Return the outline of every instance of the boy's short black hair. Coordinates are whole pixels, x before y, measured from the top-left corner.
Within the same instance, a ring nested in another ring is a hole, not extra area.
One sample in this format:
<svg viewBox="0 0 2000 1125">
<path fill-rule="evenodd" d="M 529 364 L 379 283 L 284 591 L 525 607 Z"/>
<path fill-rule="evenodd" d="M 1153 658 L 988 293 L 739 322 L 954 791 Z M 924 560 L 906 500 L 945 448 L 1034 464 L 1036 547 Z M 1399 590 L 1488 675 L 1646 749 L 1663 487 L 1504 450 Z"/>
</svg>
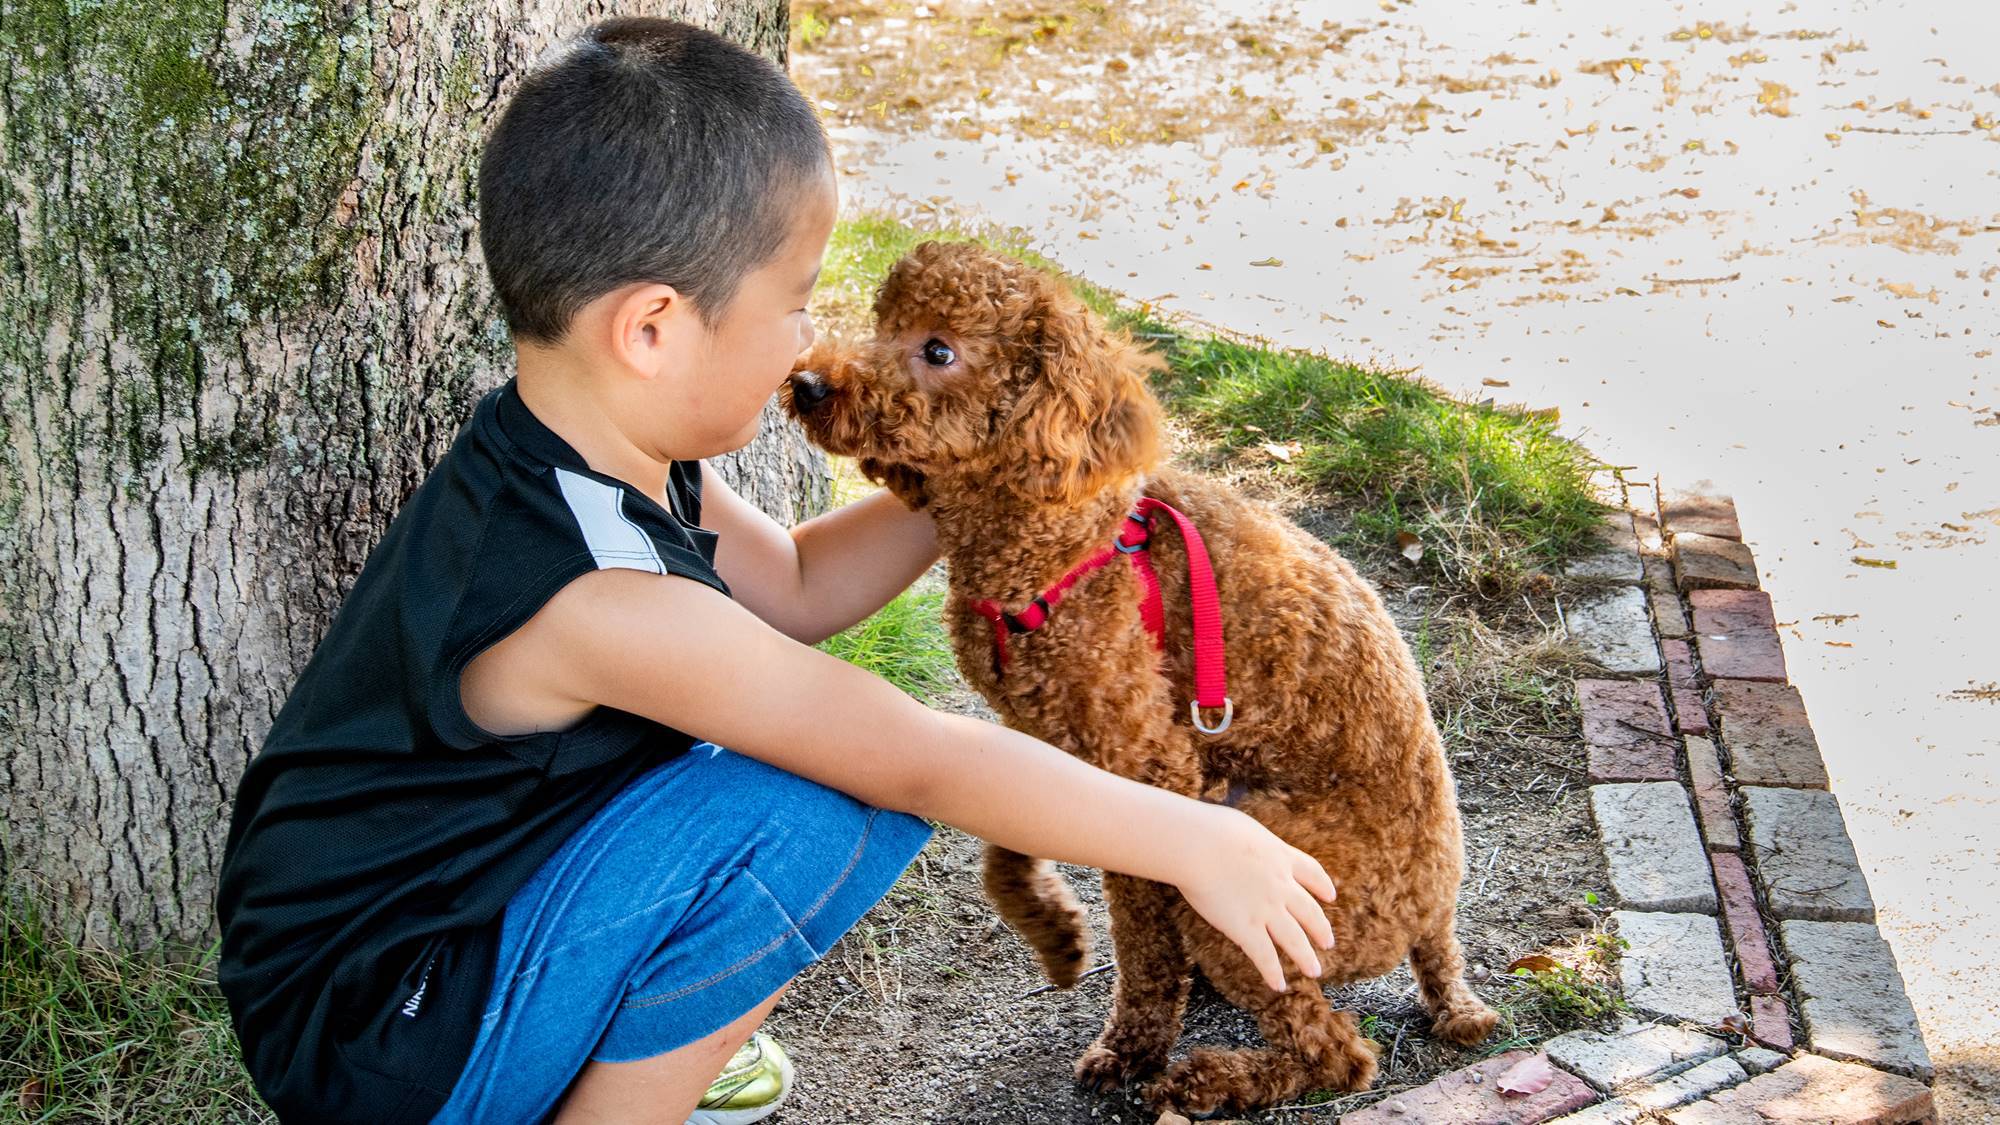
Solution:
<svg viewBox="0 0 2000 1125">
<path fill-rule="evenodd" d="M 479 170 L 481 247 L 515 338 L 558 343 L 580 307 L 626 283 L 655 282 L 671 285 L 689 300 L 702 324 L 712 330 L 747 274 L 774 257 L 791 234 L 799 190 L 831 163 L 825 132 L 808 101 L 777 66 L 711 31 L 661 18 L 619 18 L 589 28 L 523 81 L 486 143 Z"/>
</svg>

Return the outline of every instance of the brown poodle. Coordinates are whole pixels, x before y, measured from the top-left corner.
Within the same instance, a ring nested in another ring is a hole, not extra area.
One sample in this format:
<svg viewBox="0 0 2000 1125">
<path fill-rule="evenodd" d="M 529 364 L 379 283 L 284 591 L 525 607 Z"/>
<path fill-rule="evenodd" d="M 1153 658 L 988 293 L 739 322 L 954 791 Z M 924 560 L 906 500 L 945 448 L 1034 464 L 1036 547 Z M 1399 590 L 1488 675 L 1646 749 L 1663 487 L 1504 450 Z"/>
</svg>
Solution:
<svg viewBox="0 0 2000 1125">
<path fill-rule="evenodd" d="M 1409 959 L 1437 1035 L 1467 1046 L 1486 1038 L 1497 1018 L 1466 986 L 1453 917 L 1463 864 L 1455 790 L 1414 661 L 1374 590 L 1338 554 L 1273 511 L 1212 481 L 1161 465 L 1160 410 L 1145 382 L 1159 361 L 1104 325 L 1061 281 L 971 244 L 924 242 L 894 266 L 875 299 L 876 338 L 854 347 L 822 344 L 800 359 L 785 399 L 812 439 L 932 514 L 950 568 L 949 622 L 961 670 L 1008 724 L 1113 772 L 1184 794 L 1229 802 L 1321 861 L 1340 891 L 1327 910 L 1339 945 L 1323 957 L 1323 986 L 1376 977 Z M 1295 968 L 1288 993 L 1271 992 L 1249 960 L 1168 886 L 1109 873 L 1104 877 L 1118 968 L 1115 1002 L 1102 1033 L 1077 1062 L 1077 1081 L 1099 1090 L 1158 1076 L 1146 1093 L 1156 1105 L 1197 1113 L 1264 1106 L 1316 1089 L 1363 1090 L 1376 1074 L 1376 1047 Z M 973 607 L 984 601 L 1016 614 L 1120 534 L 1142 494 L 1188 515 L 1212 554 L 1234 719 L 1220 735 L 1196 730 L 1187 551 L 1170 518 L 1152 519 L 1149 553 L 1165 600 L 1164 652 L 1142 620 L 1140 569 L 1116 558 L 1079 579 L 1036 630 L 1006 636 L 1004 666 L 994 622 Z M 1082 908 L 1048 862 L 989 847 L 984 882 L 998 910 L 1034 949 L 1052 982 L 1069 987 L 1087 960 Z M 1169 1068 L 1193 966 L 1226 997 L 1255 1015 L 1269 1048 L 1197 1051 Z"/>
</svg>

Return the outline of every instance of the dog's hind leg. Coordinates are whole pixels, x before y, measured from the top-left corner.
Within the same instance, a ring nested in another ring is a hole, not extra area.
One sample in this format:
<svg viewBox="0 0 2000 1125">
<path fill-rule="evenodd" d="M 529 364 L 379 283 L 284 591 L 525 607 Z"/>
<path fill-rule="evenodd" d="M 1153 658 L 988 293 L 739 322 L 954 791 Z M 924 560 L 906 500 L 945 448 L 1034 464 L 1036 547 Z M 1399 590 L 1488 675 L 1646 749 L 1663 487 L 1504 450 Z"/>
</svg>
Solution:
<svg viewBox="0 0 2000 1125">
<path fill-rule="evenodd" d="M 1463 958 L 1449 916 L 1439 930 L 1416 943 L 1409 953 L 1411 968 L 1419 986 L 1422 1003 L 1432 1017 L 1434 1033 L 1440 1038 L 1462 1046 L 1471 1046 L 1484 1040 L 1492 1032 L 1498 1016 L 1472 992 L 1464 980 Z"/>
<path fill-rule="evenodd" d="M 997 911 L 1034 951 L 1051 983 L 1060 988 L 1071 988 L 1080 976 L 1090 948 L 1085 911 L 1051 863 L 989 844 L 984 851 L 984 888 Z"/>
<path fill-rule="evenodd" d="M 1172 914 L 1177 892 L 1162 884 L 1109 872 L 1103 877 L 1118 970 L 1113 1008 L 1102 1032 L 1078 1060 L 1074 1072 L 1078 1085 L 1099 1092 L 1115 1089 L 1127 1081 L 1149 1077 L 1161 1071 L 1181 1030 L 1183 1012 L 1190 985 L 1190 962 Z"/>
<path fill-rule="evenodd" d="M 1223 997 L 1252 1013 L 1270 1046 L 1260 1049 L 1198 1049 L 1172 1067 L 1147 1090 L 1147 1098 L 1158 1108 L 1171 1108 L 1191 1116 L 1226 1110 L 1240 1112 L 1266 1107 L 1321 1088 L 1355 1092 L 1370 1086 L 1377 1071 L 1377 1047 L 1359 1032 L 1353 1013 L 1333 1010 L 1317 981 L 1291 969 L 1287 974 L 1288 992 L 1272 993 L 1248 958 L 1213 931 L 1196 939 L 1196 961 Z"/>
</svg>

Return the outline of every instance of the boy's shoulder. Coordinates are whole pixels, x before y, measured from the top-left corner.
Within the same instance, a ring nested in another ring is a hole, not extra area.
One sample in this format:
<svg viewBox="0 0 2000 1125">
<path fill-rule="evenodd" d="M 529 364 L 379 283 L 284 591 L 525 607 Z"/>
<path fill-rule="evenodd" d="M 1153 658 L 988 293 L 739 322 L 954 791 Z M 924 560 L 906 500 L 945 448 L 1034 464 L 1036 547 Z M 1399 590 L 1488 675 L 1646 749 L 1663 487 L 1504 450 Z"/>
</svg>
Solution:
<svg viewBox="0 0 2000 1125">
<path fill-rule="evenodd" d="M 402 509 L 367 560 L 305 672 L 273 735 L 338 720 L 363 696 L 399 696 L 409 713 L 429 720 L 401 737 L 421 740 L 426 734 L 460 748 L 485 739 L 459 706 L 458 676 L 477 653 L 520 627 L 564 586 L 590 571 L 613 568 L 682 575 L 729 593 L 714 567 L 716 536 L 699 527 L 701 469 L 698 462 L 675 463 L 669 476 L 675 514 L 623 481 L 591 470 L 581 457 L 529 412 L 510 382 L 482 397 L 461 433 Z"/>
</svg>

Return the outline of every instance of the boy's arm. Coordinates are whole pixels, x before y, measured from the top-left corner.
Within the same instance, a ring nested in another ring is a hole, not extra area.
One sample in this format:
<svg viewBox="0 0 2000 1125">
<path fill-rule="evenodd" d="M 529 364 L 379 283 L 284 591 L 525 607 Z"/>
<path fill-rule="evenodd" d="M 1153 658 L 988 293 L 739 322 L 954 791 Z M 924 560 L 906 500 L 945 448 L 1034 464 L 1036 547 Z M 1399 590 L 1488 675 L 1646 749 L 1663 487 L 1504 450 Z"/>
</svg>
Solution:
<svg viewBox="0 0 2000 1125">
<path fill-rule="evenodd" d="M 607 569 L 583 576 L 558 593 L 529 623 L 481 657 L 500 657 L 489 691 L 521 684 L 548 702 L 607 706 L 643 715 L 881 806 L 932 817 L 1022 853 L 1112 870 L 1175 885 L 1202 915 L 1249 954 L 1273 988 L 1283 988 L 1281 955 L 1317 976 L 1313 941 L 1330 948 L 1334 937 L 1314 894 L 1331 902 L 1335 888 L 1318 863 L 1235 810 L 1192 800 L 1101 771 L 1043 743 L 994 724 L 931 711 L 864 671 L 786 638 L 718 592 L 684 578 Z"/>
<path fill-rule="evenodd" d="M 939 556 L 930 516 L 909 510 L 885 490 L 805 522 L 788 531 L 732 490 L 703 463 L 703 525 L 719 534 L 716 567 L 739 603 L 784 634 L 805 644 L 814 644 L 873 614 L 924 572 Z"/>
</svg>

